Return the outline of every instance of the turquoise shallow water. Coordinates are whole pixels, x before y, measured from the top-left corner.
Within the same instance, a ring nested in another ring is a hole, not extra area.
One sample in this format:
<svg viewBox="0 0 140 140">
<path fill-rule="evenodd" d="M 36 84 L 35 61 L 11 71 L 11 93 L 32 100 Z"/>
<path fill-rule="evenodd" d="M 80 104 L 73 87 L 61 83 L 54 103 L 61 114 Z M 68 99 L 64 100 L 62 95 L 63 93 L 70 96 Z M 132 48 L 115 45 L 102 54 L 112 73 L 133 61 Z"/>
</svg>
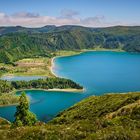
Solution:
<svg viewBox="0 0 140 140">
<path fill-rule="evenodd" d="M 46 122 L 53 118 L 57 114 L 61 111 L 65 109 L 79 101 L 86 96 L 83 94 L 77 93 L 59 92 L 52 92 L 37 90 L 27 90 L 26 92 L 31 101 L 30 110 L 36 114 L 38 119 Z M 11 121 L 15 120 L 14 119 L 14 115 L 16 108 L 15 106 L 10 106 L 6 107 L 0 107 L 0 116 L 5 118 Z M 16 93 L 19 94 L 20 94 L 20 92 Z"/>
<path fill-rule="evenodd" d="M 2 80 L 15 81 L 16 80 L 17 81 L 21 81 L 22 80 L 27 81 L 34 80 L 42 78 L 47 78 L 43 76 L 2 76 L 0 79 Z"/>
<path fill-rule="evenodd" d="M 73 56 L 65 57 L 60 57 L 54 60 L 55 66 L 53 70 L 58 76 L 69 78 L 83 85 L 86 90 L 84 93 L 77 93 L 57 92 L 53 92 L 33 90 L 32 91 L 28 90 L 26 92 L 31 100 L 31 104 L 30 108 L 37 116 L 39 120 L 46 121 L 50 120 L 54 117 L 60 112 L 86 97 L 92 95 L 101 95 L 105 93 L 117 92 L 140 91 L 140 54 L 133 53 L 129 53 L 119 52 L 121 53 L 113 52 L 88 52 Z M 13 115 L 15 111 L 15 106 L 9 107 L 0 107 L 0 116 L 6 118 L 11 121 L 14 119 Z"/>
</svg>

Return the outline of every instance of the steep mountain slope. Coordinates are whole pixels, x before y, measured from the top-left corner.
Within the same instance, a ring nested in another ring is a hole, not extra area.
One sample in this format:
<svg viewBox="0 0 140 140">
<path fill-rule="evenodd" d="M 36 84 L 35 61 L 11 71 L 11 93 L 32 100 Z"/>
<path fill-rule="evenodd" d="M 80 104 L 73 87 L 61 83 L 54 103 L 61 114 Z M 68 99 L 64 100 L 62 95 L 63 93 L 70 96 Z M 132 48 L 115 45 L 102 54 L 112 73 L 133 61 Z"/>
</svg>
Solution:
<svg viewBox="0 0 140 140">
<path fill-rule="evenodd" d="M 47 56 L 51 56 L 51 53 L 60 50 L 73 50 L 90 49 L 99 48 L 114 49 L 118 48 L 126 51 L 133 52 L 140 52 L 140 27 L 123 27 L 121 26 L 105 28 L 89 28 L 77 26 L 63 26 L 59 27 L 51 26 L 46 26 L 46 27 L 30 29 L 29 28 L 17 27 L 21 29 L 16 32 L 3 35 L 0 36 L 0 62 L 4 62 L 6 63 L 13 62 L 22 58 L 30 57 Z M 11 31 L 11 29 L 13 27 L 9 27 Z"/>
<path fill-rule="evenodd" d="M 61 113 L 53 120 L 47 124 L 39 123 L 32 127 L 25 127 L 9 129 L 9 127 L 4 128 L 0 129 L 0 139 L 3 140 L 4 138 L 7 140 L 17 139 L 22 140 L 31 139 L 38 140 L 72 140 L 81 140 L 83 139 L 90 140 L 139 140 L 140 138 L 140 92 L 135 93 L 123 94 L 111 94 L 100 96 L 92 96 L 84 100 L 65 111 Z"/>
</svg>

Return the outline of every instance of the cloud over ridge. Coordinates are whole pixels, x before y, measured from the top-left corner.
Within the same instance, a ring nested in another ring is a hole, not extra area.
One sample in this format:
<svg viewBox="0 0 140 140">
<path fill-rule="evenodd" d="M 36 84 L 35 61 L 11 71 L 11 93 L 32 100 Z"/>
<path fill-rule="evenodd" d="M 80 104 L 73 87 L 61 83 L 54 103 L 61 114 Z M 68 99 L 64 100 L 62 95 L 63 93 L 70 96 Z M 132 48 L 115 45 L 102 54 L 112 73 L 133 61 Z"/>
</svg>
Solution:
<svg viewBox="0 0 140 140">
<path fill-rule="evenodd" d="M 0 12 L 0 26 L 16 26 L 18 25 L 28 27 L 38 27 L 48 25 L 54 25 L 58 26 L 65 25 L 80 25 L 90 27 L 104 27 L 117 25 L 122 24 L 124 23 L 118 22 L 108 22 L 104 16 L 97 16 L 82 18 L 80 18 L 79 13 L 76 11 L 67 9 L 63 9 L 59 17 L 48 16 L 44 15 L 46 16 L 39 15 L 38 13 L 25 12 L 21 12 L 15 13 L 11 15 L 8 15 L 2 12 Z"/>
</svg>

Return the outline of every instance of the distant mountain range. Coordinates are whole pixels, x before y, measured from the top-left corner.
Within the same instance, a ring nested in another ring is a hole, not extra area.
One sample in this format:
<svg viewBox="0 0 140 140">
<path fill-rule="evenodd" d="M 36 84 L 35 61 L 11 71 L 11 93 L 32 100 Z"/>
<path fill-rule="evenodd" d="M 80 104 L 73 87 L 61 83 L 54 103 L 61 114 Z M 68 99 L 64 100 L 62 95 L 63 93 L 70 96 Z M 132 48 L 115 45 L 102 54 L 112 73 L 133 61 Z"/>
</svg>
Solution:
<svg viewBox="0 0 140 140">
<path fill-rule="evenodd" d="M 15 33 L 19 32 L 26 33 L 44 33 L 53 32 L 60 31 L 71 30 L 78 29 L 80 30 L 85 29 L 89 31 L 96 31 L 101 32 L 101 31 L 109 33 L 122 33 L 126 32 L 125 33 L 133 31 L 131 32 L 140 32 L 140 26 L 117 26 L 102 28 L 97 28 L 87 27 L 72 25 L 57 26 L 53 25 L 47 25 L 47 26 L 35 28 L 31 28 L 19 26 L 6 26 L 0 27 L 0 35 L 2 35 L 10 33 Z"/>
<path fill-rule="evenodd" d="M 16 26 L 4 27 L 0 27 L 0 35 L 11 33 L 21 32 L 28 33 L 36 33 L 47 32 L 55 29 L 57 27 L 53 25 L 52 26 L 50 25 L 51 26 L 46 26 L 39 28 L 28 28 L 20 26 Z"/>
<path fill-rule="evenodd" d="M 57 27 L 53 25 L 48 25 L 50 26 L 46 26 L 39 28 L 27 28 L 19 26 L 11 27 L 0 27 L 0 62 L 8 63 L 11 62 L 27 57 L 44 56 L 50 56 L 51 52 L 54 52 L 58 50 L 70 50 L 91 49 L 97 48 L 116 49 L 118 48 L 129 52 L 140 52 L 140 26 L 119 26 L 103 28 L 91 28 L 79 26 L 66 25 L 64 26 Z"/>
</svg>

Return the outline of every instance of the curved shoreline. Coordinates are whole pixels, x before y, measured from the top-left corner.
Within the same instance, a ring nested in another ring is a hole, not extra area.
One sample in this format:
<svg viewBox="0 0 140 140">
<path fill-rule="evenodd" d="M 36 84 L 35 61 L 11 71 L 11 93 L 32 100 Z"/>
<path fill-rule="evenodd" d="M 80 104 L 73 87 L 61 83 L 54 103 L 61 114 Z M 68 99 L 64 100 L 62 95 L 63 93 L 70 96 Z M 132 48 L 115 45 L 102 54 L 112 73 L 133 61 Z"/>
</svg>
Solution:
<svg viewBox="0 0 140 140">
<path fill-rule="evenodd" d="M 76 55 L 78 55 L 82 53 L 93 51 L 93 52 L 100 51 L 108 51 L 119 52 L 121 51 L 115 50 L 80 50 L 82 51 L 78 52 L 75 54 L 62 55 L 56 56 L 50 59 L 50 63 L 48 67 L 49 67 L 50 71 L 54 77 L 62 77 L 54 73 L 53 69 L 55 66 L 54 60 L 59 57 L 66 57 Z M 81 89 L 59 89 L 56 88 L 52 89 L 22 89 L 18 91 L 31 90 L 38 90 L 51 91 L 49 92 L 54 91 L 55 91 L 58 92 L 56 91 L 63 92 L 80 92 L 78 93 L 82 92 L 83 93 L 86 89 L 85 88 Z M 5 106 L 10 106 L 15 105 L 17 104 L 10 104 L 8 105 L 0 105 L 0 107 Z"/>
<path fill-rule="evenodd" d="M 98 49 L 100 50 L 96 49 L 98 50 L 94 49 L 93 50 L 91 49 L 92 50 L 84 49 L 80 51 L 75 54 L 61 55 L 63 56 L 59 55 L 61 56 L 56 56 L 50 59 L 52 60 L 49 62 L 51 62 L 49 67 L 50 71 L 52 74 L 53 75 L 56 77 L 62 78 L 62 77 L 58 75 L 55 73 L 54 74 L 53 68 L 55 67 L 54 60 L 61 57 L 65 57 L 79 55 L 82 53 L 91 52 L 101 51 L 99 52 L 105 51 L 120 52 L 125 52 L 125 51 L 118 49 Z M 74 89 L 68 89 L 70 90 L 62 89 L 50 89 L 46 91 L 63 91 L 66 92 L 64 91 L 68 92 L 72 92 L 79 91 L 77 92 L 82 91 L 84 92 L 86 89 L 85 90 L 84 86 L 82 90 Z"/>
<path fill-rule="evenodd" d="M 56 56 L 51 58 L 50 58 L 49 62 L 50 61 L 47 67 L 48 67 L 50 75 L 49 75 L 45 73 L 46 74 L 41 74 L 35 73 L 34 75 L 26 73 L 21 73 L 23 72 L 19 73 L 12 73 L 6 72 L 8 73 L 3 73 L 0 77 L 1 78 L 3 76 L 9 76 L 10 78 L 16 76 L 39 76 L 54 77 L 59 77 L 59 75 L 55 74 L 53 70 L 54 64 L 54 60 L 59 57 L 66 57 L 71 56 L 78 55 L 82 53 L 89 52 L 94 52 L 98 51 L 100 52 L 105 51 L 120 52 L 125 52 L 124 50 L 118 49 L 107 49 L 99 48 L 101 49 L 97 48 L 93 48 L 95 49 L 83 49 L 79 50 L 67 51 L 60 51 L 60 53 L 58 52 L 57 54 L 56 52 Z"/>
<path fill-rule="evenodd" d="M 13 95 L 16 95 L 17 91 L 18 92 L 26 91 L 24 92 L 29 91 L 33 91 L 31 90 L 39 91 L 54 92 L 60 92 L 65 93 L 63 92 L 71 93 L 72 92 L 81 94 L 82 93 L 85 91 L 85 88 L 81 89 L 70 88 L 62 89 L 57 88 L 49 89 L 34 88 L 29 88 L 31 89 L 23 89 L 15 90 L 11 92 Z M 12 104 L 0 104 L 0 107 L 14 106 L 19 104 L 18 103 L 14 103 Z"/>
<path fill-rule="evenodd" d="M 57 75 L 53 72 L 53 68 L 55 67 L 54 60 L 57 58 L 61 57 L 65 57 L 79 55 L 82 53 L 91 52 L 101 51 L 99 52 L 106 51 L 119 52 L 126 52 L 124 50 L 118 49 L 98 49 L 100 50 L 96 49 L 88 49 L 90 50 L 86 49 L 83 49 L 81 50 L 75 54 L 61 55 L 56 56 L 52 58 L 51 59 L 51 63 L 49 67 L 50 70 L 52 74 L 56 77 L 60 77 L 61 76 Z"/>
<path fill-rule="evenodd" d="M 54 61 L 58 56 L 51 58 L 51 63 L 50 68 L 49 66 L 51 73 L 56 77 L 60 77 L 53 72 L 53 70 L 54 66 L 55 68 Z"/>
<path fill-rule="evenodd" d="M 72 88 L 66 89 L 59 89 L 55 88 L 51 89 L 40 89 L 33 88 L 29 89 L 25 89 L 15 90 L 13 94 L 17 93 L 15 92 L 19 92 L 26 91 L 24 92 L 29 91 L 35 90 L 38 91 L 42 91 L 55 92 L 64 92 L 62 93 L 66 92 L 68 93 L 72 92 L 79 93 L 80 94 L 84 92 L 85 91 L 84 87 L 83 89 L 76 89 Z M 2 107 L 15 106 L 19 104 L 17 103 L 12 103 L 14 104 L 10 104 L 0 105 L 0 107 Z"/>
</svg>

